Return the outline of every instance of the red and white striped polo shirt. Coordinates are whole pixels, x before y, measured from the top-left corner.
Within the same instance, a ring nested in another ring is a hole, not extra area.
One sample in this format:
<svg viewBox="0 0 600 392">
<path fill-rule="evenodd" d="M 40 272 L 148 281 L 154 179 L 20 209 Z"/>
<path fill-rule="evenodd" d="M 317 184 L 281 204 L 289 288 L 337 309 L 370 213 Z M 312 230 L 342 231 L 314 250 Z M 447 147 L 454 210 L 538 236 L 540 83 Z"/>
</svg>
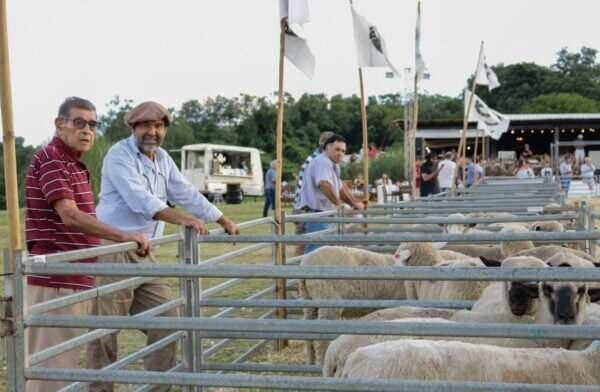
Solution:
<svg viewBox="0 0 600 392">
<path fill-rule="evenodd" d="M 100 239 L 86 235 L 73 228 L 66 226 L 51 205 L 56 201 L 62 199 L 71 199 L 75 201 L 79 210 L 96 217 L 95 204 L 87 168 L 78 155 L 74 152 L 58 137 L 54 137 L 50 143 L 36 152 L 28 169 L 26 181 L 26 240 L 29 253 L 33 255 L 40 255 L 94 247 L 100 245 Z M 94 278 L 90 276 L 46 276 L 30 275 L 27 282 L 34 285 L 82 290 L 94 287 Z M 78 260 L 77 262 L 96 262 L 97 258 Z"/>
</svg>

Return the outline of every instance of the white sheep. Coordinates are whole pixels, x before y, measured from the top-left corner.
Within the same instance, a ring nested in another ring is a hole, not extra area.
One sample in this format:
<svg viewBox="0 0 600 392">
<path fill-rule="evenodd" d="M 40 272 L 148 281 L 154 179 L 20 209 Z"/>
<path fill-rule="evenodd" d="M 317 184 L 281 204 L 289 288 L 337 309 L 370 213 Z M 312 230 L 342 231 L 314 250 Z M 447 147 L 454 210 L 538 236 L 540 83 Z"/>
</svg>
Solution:
<svg viewBox="0 0 600 392">
<path fill-rule="evenodd" d="M 573 351 L 543 348 L 531 349 L 506 348 L 483 344 L 475 344 L 453 341 L 402 340 L 377 344 L 362 348 L 350 355 L 344 368 L 343 377 L 351 378 L 431 380 L 550 384 L 600 385 L 600 341 L 597 341 L 585 351 Z"/>
<path fill-rule="evenodd" d="M 546 260 L 558 253 L 569 253 L 581 258 L 588 260 L 593 262 L 594 260 L 592 256 L 582 251 L 564 247 L 556 245 L 545 245 L 523 250 L 513 255 L 516 256 L 531 256 L 536 257 L 543 260 Z"/>
<path fill-rule="evenodd" d="M 347 357 L 359 348 L 382 342 L 398 340 L 400 337 L 392 335 L 342 335 L 330 343 L 327 350 L 323 366 L 323 375 L 327 377 L 341 377 Z M 429 318 L 427 314 L 423 312 L 421 317 L 412 317 L 389 320 L 384 320 L 391 322 L 421 322 L 444 323 L 453 323 L 443 318 Z M 412 313 L 417 314 L 421 312 L 408 312 L 407 314 Z"/>
<path fill-rule="evenodd" d="M 534 248 L 533 242 L 528 240 L 522 241 L 501 241 L 501 245 L 502 253 L 505 258 L 516 255 L 521 251 L 530 249 Z M 515 224 L 511 224 L 505 226 L 501 231 L 501 233 L 522 233 L 529 232 L 529 230 L 521 225 Z"/>
<path fill-rule="evenodd" d="M 373 300 L 399 300 L 406 299 L 404 280 L 355 280 L 299 279 L 299 290 L 303 299 L 338 300 L 362 299 Z M 371 252 L 363 249 L 328 246 L 319 248 L 303 257 L 299 265 L 304 266 L 336 265 L 341 267 L 348 266 L 381 266 L 394 267 L 394 261 L 393 256 Z M 343 310 L 342 308 L 304 308 L 304 319 L 334 320 L 340 318 Z M 322 363 L 327 345 L 327 341 L 306 341 L 307 364 Z"/>
<path fill-rule="evenodd" d="M 489 284 L 489 282 L 468 281 L 419 281 L 409 280 L 405 282 L 407 299 L 432 300 L 448 300 L 452 299 L 457 300 L 474 300 L 478 298 L 481 293 Z M 443 268 L 463 268 L 480 267 L 484 266 L 482 262 L 476 259 L 467 257 L 463 260 L 455 260 L 447 261 L 442 258 L 437 249 L 443 246 L 445 243 L 409 243 L 405 244 L 401 244 L 393 256 L 397 264 L 409 266 L 433 266 Z"/>
</svg>

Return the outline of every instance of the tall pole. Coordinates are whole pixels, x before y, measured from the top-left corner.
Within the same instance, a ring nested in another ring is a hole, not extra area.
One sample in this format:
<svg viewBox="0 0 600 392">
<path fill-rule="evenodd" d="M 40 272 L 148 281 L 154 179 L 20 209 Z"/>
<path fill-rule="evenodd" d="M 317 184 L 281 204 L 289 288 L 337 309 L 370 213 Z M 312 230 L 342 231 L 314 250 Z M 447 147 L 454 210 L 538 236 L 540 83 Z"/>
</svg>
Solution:
<svg viewBox="0 0 600 392">
<path fill-rule="evenodd" d="M 412 174 L 412 200 L 416 200 L 417 196 L 416 187 L 417 174 L 416 169 L 416 138 L 418 115 L 418 72 L 415 72 L 414 79 L 414 89 L 412 121 L 411 134 L 410 162 Z"/>
<path fill-rule="evenodd" d="M 8 32 L 7 23 L 6 0 L 0 0 L 0 42 L 1 46 L 0 51 L 0 102 L 2 118 L 3 132 L 4 173 L 5 179 L 6 199 L 8 218 L 9 260 L 10 272 L 13 271 L 14 255 L 14 251 L 21 248 L 21 234 L 18 195 L 15 138 L 13 119 L 12 100 L 8 43 Z"/>
<path fill-rule="evenodd" d="M 479 133 L 479 129 L 476 129 L 475 132 L 475 140 L 473 156 L 474 160 L 477 160 L 478 150 Z"/>
<path fill-rule="evenodd" d="M 364 89 L 363 77 L 362 68 L 359 67 L 358 70 L 359 75 L 360 93 L 361 114 L 362 124 L 363 166 L 364 187 L 363 188 L 364 199 L 365 205 L 368 205 L 369 199 L 369 167 L 368 144 L 367 116 Z"/>
<path fill-rule="evenodd" d="M 468 101 L 468 105 L 465 111 L 461 139 L 459 146 L 458 156 L 462 156 L 462 162 L 463 176 L 462 180 L 464 185 L 466 175 L 466 136 L 468 125 L 468 121 L 471 108 L 476 89 L 477 84 L 476 83 L 479 71 L 479 59 L 481 56 L 481 52 L 483 49 L 483 40 L 481 43 L 477 66 L 473 80 L 471 94 Z M 458 171 L 458 161 L 454 172 L 451 193 L 453 195 L 455 195 L 455 190 L 456 182 Z"/>
<path fill-rule="evenodd" d="M 279 64 L 278 101 L 277 134 L 276 159 L 277 163 L 276 172 L 275 197 L 275 221 L 276 233 L 279 237 L 282 233 L 282 214 L 281 197 L 282 189 L 281 185 L 282 181 L 283 149 L 283 127 L 284 105 L 283 93 L 284 69 L 285 43 L 285 31 L 287 24 L 287 17 L 280 20 L 280 41 Z M 286 281 L 283 279 L 276 279 L 276 295 L 277 299 L 286 299 Z M 283 265 L 283 245 L 279 242 L 275 246 L 276 256 L 276 265 Z M 283 319 L 287 318 L 286 312 L 285 308 L 277 308 L 277 314 L 279 319 Z M 287 345 L 287 340 L 278 340 L 278 349 L 284 349 Z"/>
<path fill-rule="evenodd" d="M 486 136 L 486 131 L 484 128 L 482 131 L 482 143 L 481 141 L 482 148 L 481 159 L 487 161 L 487 154 L 486 156 L 487 150 L 486 152 L 487 148 L 486 143 L 487 143 Z M 485 171 L 485 168 L 484 169 Z"/>
</svg>

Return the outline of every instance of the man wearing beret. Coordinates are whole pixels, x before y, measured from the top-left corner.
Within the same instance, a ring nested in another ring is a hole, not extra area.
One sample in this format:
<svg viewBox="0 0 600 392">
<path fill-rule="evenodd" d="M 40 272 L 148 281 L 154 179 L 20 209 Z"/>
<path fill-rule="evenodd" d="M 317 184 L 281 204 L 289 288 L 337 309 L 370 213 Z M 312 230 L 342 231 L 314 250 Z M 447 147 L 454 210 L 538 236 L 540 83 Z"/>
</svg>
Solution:
<svg viewBox="0 0 600 392">
<path fill-rule="evenodd" d="M 98 219 L 126 231 L 140 231 L 150 238 L 162 236 L 165 222 L 194 228 L 198 234 L 208 234 L 208 229 L 205 222 L 216 221 L 231 235 L 239 234 L 239 228 L 201 194 L 181 174 L 172 158 L 160 147 L 172 122 L 172 116 L 163 106 L 155 102 L 144 102 L 129 111 L 123 119 L 132 132 L 130 137 L 115 144 L 108 152 L 103 162 L 100 201 L 97 209 Z M 165 278 L 159 278 L 150 282 L 97 298 L 97 314 L 117 316 L 137 314 L 173 300 L 170 287 Z M 102 368 L 117 360 L 117 335 L 113 334 L 93 342 L 88 348 L 88 367 Z M 176 365 L 176 343 L 173 343 L 144 358 L 145 370 L 156 371 L 168 371 Z M 112 263 L 155 263 L 152 252 L 142 257 L 133 251 L 99 258 L 99 262 Z M 172 331 L 146 330 L 148 345 L 153 343 L 172 333 Z M 113 391 L 112 383 L 94 383 L 89 391 Z M 97 286 L 112 283 L 122 279 L 114 277 L 98 277 Z M 194 215 L 184 215 L 167 205 L 167 201 L 181 206 Z M 177 317 L 177 310 L 171 309 L 160 316 Z M 152 391 L 169 391 L 169 386 L 159 386 Z"/>
</svg>

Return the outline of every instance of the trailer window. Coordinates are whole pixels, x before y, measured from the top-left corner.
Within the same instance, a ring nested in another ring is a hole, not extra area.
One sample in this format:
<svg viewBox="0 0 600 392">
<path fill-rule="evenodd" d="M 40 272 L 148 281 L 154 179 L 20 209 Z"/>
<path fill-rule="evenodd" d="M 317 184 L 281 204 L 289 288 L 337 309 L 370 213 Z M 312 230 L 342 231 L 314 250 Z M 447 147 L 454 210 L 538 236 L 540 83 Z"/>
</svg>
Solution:
<svg viewBox="0 0 600 392">
<path fill-rule="evenodd" d="M 212 164 L 213 174 L 230 175 L 234 175 L 238 176 L 251 174 L 252 166 L 251 167 L 250 153 L 246 152 L 242 152 L 221 150 L 213 150 L 213 157 Z"/>
<path fill-rule="evenodd" d="M 186 169 L 203 169 L 204 167 L 204 152 L 198 151 L 187 151 L 186 156 Z"/>
</svg>

